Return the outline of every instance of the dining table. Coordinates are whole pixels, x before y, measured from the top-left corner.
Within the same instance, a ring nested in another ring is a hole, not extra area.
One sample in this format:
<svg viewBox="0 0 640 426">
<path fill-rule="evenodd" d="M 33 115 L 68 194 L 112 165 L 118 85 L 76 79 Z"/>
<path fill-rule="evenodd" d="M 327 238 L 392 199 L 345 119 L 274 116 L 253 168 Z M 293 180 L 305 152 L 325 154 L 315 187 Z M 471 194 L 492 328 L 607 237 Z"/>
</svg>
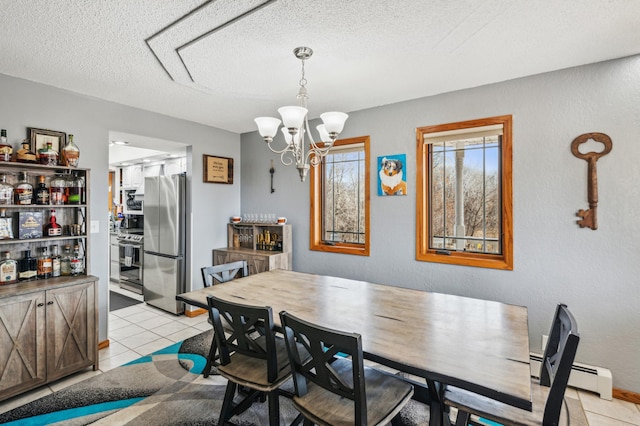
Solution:
<svg viewBox="0 0 640 426">
<path fill-rule="evenodd" d="M 462 388 L 513 406 L 528 410 L 532 410 L 529 350 L 528 314 L 527 307 L 481 299 L 405 288 L 395 285 L 373 283 L 351 279 L 276 269 L 177 295 L 177 300 L 208 310 L 207 295 L 213 295 L 224 300 L 250 305 L 271 306 L 276 327 L 280 327 L 279 312 L 284 311 L 321 326 L 361 334 L 364 358 L 420 379 L 415 382 L 417 399 L 430 404 L 430 425 L 449 425 L 448 411 L 440 401 L 447 384 Z"/>
</svg>

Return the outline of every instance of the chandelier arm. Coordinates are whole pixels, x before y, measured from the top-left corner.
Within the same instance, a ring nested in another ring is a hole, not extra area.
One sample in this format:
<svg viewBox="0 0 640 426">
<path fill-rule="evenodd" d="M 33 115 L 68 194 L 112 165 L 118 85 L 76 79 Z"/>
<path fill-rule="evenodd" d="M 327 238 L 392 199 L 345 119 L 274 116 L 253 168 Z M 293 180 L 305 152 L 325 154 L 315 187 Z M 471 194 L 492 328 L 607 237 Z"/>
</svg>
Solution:
<svg viewBox="0 0 640 426">
<path fill-rule="evenodd" d="M 284 148 L 280 150 L 278 149 L 273 148 L 271 144 L 273 142 L 268 142 L 267 145 L 269 149 L 273 152 L 277 154 L 283 154 L 291 150 L 290 146 L 288 145 Z"/>
<path fill-rule="evenodd" d="M 293 156 L 291 150 L 286 150 L 280 154 L 280 160 L 283 165 L 288 166 L 293 164 Z M 290 156 L 286 156 L 286 154 L 290 154 Z"/>
</svg>

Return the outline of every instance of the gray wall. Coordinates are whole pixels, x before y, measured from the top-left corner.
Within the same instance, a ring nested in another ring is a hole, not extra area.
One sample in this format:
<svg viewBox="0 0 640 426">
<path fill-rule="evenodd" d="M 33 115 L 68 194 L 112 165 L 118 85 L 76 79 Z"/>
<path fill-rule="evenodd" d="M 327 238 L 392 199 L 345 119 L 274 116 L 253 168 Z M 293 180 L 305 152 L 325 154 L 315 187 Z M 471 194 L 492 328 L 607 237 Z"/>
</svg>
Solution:
<svg viewBox="0 0 640 426">
<path fill-rule="evenodd" d="M 612 369 L 615 387 L 640 392 L 640 308 L 640 220 L 639 172 L 640 144 L 640 56 L 565 70 L 351 113 L 341 137 L 371 135 L 372 164 L 376 163 L 378 156 L 407 153 L 409 196 L 377 197 L 376 167 L 371 168 L 371 256 L 365 257 L 309 251 L 309 183 L 300 183 L 294 167 L 284 167 L 255 133 L 242 134 L 242 212 L 273 212 L 287 216 L 294 229 L 293 270 L 333 275 L 422 290 L 456 294 L 527 306 L 529 310 L 530 344 L 533 351 L 540 352 L 542 333 L 547 334 L 555 305 L 560 302 L 567 303 L 577 318 L 582 338 L 577 361 Z M 494 116 L 513 114 L 514 271 L 503 271 L 415 261 L 415 177 L 416 127 Z M 587 163 L 572 156 L 569 145 L 576 136 L 588 132 L 604 132 L 613 139 L 613 151 L 598 161 L 599 211 L 599 230 L 581 229 L 575 223 L 577 209 L 588 207 L 586 189 Z M 276 158 L 275 193 L 269 191 L 269 161 Z"/>
<path fill-rule="evenodd" d="M 100 233 L 91 235 L 91 246 L 90 272 L 99 278 L 99 341 L 107 340 L 108 260 L 108 154 L 109 131 L 117 131 L 179 142 L 191 145 L 193 160 L 188 167 L 188 178 L 191 184 L 193 236 L 191 242 L 192 261 L 188 268 L 188 279 L 192 278 L 194 288 L 202 288 L 200 267 L 212 264 L 212 248 L 226 246 L 226 225 L 228 218 L 240 211 L 240 135 L 202 125 L 79 95 L 47 86 L 0 74 L 0 128 L 7 128 L 9 141 L 17 148 L 18 142 L 26 136 L 27 127 L 50 129 L 74 134 L 74 140 L 81 150 L 80 167 L 91 169 L 90 195 L 91 219 L 99 221 Z M 204 184 L 202 178 L 203 154 L 215 155 L 235 158 L 234 185 Z M 186 285 L 191 288 L 191 280 Z"/>
</svg>

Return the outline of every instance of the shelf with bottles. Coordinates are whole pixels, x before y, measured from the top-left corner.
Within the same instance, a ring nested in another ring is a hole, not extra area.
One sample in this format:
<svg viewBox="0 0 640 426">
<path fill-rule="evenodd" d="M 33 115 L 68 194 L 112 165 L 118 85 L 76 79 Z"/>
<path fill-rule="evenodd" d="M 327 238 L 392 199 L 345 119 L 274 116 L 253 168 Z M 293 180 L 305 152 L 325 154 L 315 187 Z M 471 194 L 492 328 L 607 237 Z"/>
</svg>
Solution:
<svg viewBox="0 0 640 426">
<path fill-rule="evenodd" d="M 0 250 L 0 285 L 17 284 L 35 280 L 46 280 L 59 277 L 74 277 L 86 275 L 84 244 L 76 240 L 74 244 L 57 245 L 57 244 L 23 247 L 23 250 Z"/>
<path fill-rule="evenodd" d="M 261 251 L 280 253 L 291 252 L 292 240 L 292 230 L 291 225 L 285 225 L 273 223 L 251 223 L 242 222 L 238 223 L 228 223 L 228 248 L 246 248 Z"/>
</svg>

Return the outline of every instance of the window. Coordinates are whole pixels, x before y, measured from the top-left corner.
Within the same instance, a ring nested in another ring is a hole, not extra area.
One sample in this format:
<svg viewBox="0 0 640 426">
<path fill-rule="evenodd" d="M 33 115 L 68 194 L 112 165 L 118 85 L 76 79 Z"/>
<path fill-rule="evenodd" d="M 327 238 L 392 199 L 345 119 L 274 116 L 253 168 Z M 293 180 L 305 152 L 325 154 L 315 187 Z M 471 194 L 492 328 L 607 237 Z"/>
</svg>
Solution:
<svg viewBox="0 0 640 426">
<path fill-rule="evenodd" d="M 511 135 L 512 117 L 510 115 L 455 123 L 417 128 L 417 187 L 416 260 L 508 270 L 513 270 L 512 195 L 512 140 Z"/>
<path fill-rule="evenodd" d="M 351 254 L 369 256 L 369 137 L 365 136 L 335 141 L 332 149 L 319 165 L 311 170 L 311 205 L 310 250 Z"/>
</svg>

